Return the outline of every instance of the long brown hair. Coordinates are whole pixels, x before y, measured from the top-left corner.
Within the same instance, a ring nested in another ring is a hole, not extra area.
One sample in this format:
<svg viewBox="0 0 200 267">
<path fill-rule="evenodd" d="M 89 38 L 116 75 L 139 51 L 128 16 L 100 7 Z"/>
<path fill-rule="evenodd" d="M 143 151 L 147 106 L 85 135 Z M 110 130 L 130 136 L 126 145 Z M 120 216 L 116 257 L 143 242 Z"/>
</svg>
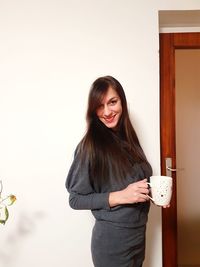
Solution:
<svg viewBox="0 0 200 267">
<path fill-rule="evenodd" d="M 127 107 L 127 103 L 125 94 L 121 84 L 114 78 L 110 76 L 104 76 L 95 80 L 90 89 L 88 100 L 88 107 L 86 116 L 87 122 L 87 130 L 85 135 L 80 144 L 80 149 L 82 160 L 83 162 L 87 154 L 89 158 L 90 178 L 92 185 L 96 188 L 100 188 L 102 183 L 109 183 L 111 171 L 117 180 L 123 182 L 126 175 L 130 172 L 132 167 L 135 162 L 144 162 L 148 163 L 139 142 L 138 138 L 130 120 Z M 117 131 L 108 128 L 100 121 L 96 114 L 96 110 L 100 105 L 103 98 L 107 92 L 109 87 L 112 87 L 116 92 L 120 98 L 122 107 L 122 114 L 117 127 Z"/>
</svg>

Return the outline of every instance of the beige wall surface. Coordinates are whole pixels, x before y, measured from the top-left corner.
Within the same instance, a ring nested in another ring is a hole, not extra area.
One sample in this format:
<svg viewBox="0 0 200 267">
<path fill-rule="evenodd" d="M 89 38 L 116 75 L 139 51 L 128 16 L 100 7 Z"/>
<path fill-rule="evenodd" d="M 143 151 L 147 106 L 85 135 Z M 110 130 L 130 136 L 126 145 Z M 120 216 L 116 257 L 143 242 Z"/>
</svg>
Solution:
<svg viewBox="0 0 200 267">
<path fill-rule="evenodd" d="M 97 76 L 109 74 L 119 79 L 125 89 L 132 119 L 144 150 L 153 167 L 155 174 L 160 174 L 159 114 L 159 39 L 158 10 L 173 9 L 200 9 L 199 0 L 168 0 L 158 1 L 87 0 L 83 1 L 73 0 L 52 0 L 6 1 L 0 0 L 0 160 L 0 177 L 3 181 L 5 194 L 11 192 L 17 195 L 17 203 L 10 208 L 10 217 L 6 226 L 0 226 L 1 243 L 0 250 L 0 266 L 7 267 L 75 266 L 91 267 L 90 242 L 93 219 L 89 211 L 74 211 L 68 207 L 68 195 L 64 186 L 67 173 L 75 147 L 85 131 L 85 109 L 90 85 Z M 160 208 L 152 206 L 148 225 L 147 240 L 146 267 L 160 267 L 162 257 Z"/>
</svg>

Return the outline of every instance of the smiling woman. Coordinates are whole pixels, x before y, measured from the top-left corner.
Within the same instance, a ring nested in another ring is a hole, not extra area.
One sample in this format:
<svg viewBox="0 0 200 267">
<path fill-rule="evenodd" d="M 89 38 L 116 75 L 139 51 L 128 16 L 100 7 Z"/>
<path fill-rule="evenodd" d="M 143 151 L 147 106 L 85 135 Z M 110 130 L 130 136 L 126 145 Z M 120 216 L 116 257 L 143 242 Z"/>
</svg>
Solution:
<svg viewBox="0 0 200 267">
<path fill-rule="evenodd" d="M 93 262 L 95 267 L 126 267 L 128 266 L 141 267 L 145 256 L 145 239 L 146 225 L 149 209 L 149 200 L 148 196 L 149 191 L 147 182 L 152 172 L 151 167 L 146 158 L 130 120 L 128 112 L 126 99 L 124 91 L 120 83 L 114 78 L 110 76 L 97 78 L 93 83 L 89 94 L 87 114 L 87 132 L 76 149 L 73 162 L 68 174 L 66 182 L 66 186 L 70 194 L 69 201 L 70 206 L 75 209 L 87 209 L 91 210 L 96 220 L 92 235 L 92 243 L 91 245 Z"/>
</svg>

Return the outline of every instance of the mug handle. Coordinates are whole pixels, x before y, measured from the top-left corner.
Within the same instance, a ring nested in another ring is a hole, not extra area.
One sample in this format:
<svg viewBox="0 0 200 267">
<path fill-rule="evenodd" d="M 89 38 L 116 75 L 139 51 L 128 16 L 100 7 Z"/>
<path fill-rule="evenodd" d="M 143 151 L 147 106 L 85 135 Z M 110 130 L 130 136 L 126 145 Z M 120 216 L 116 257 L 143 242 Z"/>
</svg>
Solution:
<svg viewBox="0 0 200 267">
<path fill-rule="evenodd" d="M 146 196 L 154 202 L 154 199 L 148 195 Z"/>
<path fill-rule="evenodd" d="M 147 196 L 154 202 L 154 199 L 148 195 Z M 152 187 L 151 184 L 152 183 L 147 182 L 147 184 L 151 187 Z"/>
</svg>

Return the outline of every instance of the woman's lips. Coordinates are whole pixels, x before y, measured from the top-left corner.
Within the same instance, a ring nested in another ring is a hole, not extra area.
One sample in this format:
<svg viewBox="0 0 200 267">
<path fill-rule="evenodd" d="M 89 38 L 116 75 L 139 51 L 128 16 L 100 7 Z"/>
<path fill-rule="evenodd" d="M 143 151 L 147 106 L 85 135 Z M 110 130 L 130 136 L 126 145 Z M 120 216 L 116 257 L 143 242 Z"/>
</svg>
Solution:
<svg viewBox="0 0 200 267">
<path fill-rule="evenodd" d="M 114 121 L 115 115 L 112 116 L 108 118 L 105 118 L 104 116 L 104 120 L 108 123 L 112 123 Z"/>
</svg>

